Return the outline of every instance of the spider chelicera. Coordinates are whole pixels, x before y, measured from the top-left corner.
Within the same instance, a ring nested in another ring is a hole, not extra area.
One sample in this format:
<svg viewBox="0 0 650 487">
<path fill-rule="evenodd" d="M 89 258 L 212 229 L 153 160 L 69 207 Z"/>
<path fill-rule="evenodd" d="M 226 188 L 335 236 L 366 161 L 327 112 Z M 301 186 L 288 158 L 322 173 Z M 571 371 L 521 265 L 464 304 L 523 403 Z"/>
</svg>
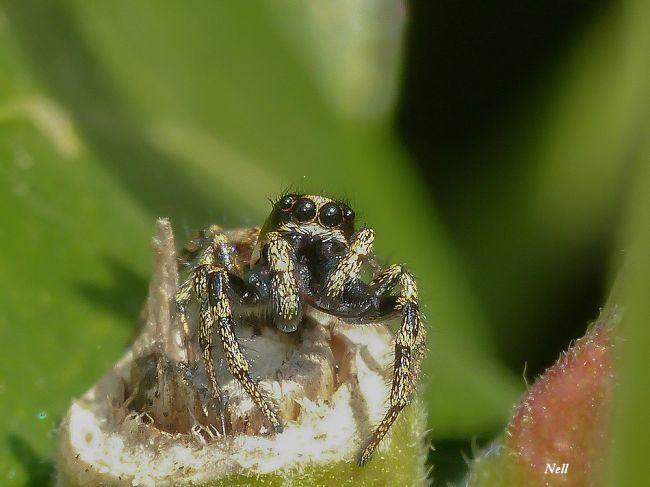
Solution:
<svg viewBox="0 0 650 487">
<path fill-rule="evenodd" d="M 199 341 L 212 394 L 216 400 L 222 401 L 221 393 L 216 377 L 212 353 L 215 331 L 219 335 L 229 370 L 251 397 L 275 431 L 282 432 L 283 426 L 272 403 L 261 392 L 249 374 L 249 364 L 234 333 L 234 324 L 238 316 L 253 311 L 265 312 L 271 315 L 276 326 L 286 333 L 295 332 L 300 325 L 305 307 L 310 306 L 351 323 L 365 323 L 383 321 L 401 314 L 401 324 L 395 338 L 394 369 L 388 410 L 356 460 L 361 466 L 367 462 L 400 413 L 412 397 L 424 351 L 425 331 L 420 314 L 416 284 L 410 272 L 402 265 L 392 265 L 381 271 L 372 254 L 374 235 L 373 229 L 354 230 L 355 213 L 348 205 L 322 196 L 287 194 L 274 203 L 272 211 L 262 228 L 252 228 L 236 243 L 228 241 L 232 233 L 213 226 L 203 231 L 201 237 L 190 242 L 180 259 L 181 263 L 197 259 L 190 276 L 181 286 L 176 297 L 176 304 L 184 329 L 188 330 L 187 306 L 194 294 L 199 304 Z M 364 262 L 374 267 L 374 277 L 368 283 L 361 279 Z"/>
</svg>

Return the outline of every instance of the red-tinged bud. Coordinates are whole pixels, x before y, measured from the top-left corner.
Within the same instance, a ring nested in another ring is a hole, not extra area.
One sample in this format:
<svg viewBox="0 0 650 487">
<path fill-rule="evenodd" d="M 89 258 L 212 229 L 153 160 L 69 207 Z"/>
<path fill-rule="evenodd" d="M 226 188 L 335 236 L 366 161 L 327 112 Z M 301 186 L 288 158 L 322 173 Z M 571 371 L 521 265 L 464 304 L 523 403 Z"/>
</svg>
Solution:
<svg viewBox="0 0 650 487">
<path fill-rule="evenodd" d="M 478 458 L 474 463 L 470 477 L 470 486 L 564 486 L 597 486 L 603 475 L 610 429 L 613 389 L 615 385 L 614 362 L 614 322 L 618 322 L 618 316 L 610 314 L 602 318 L 533 384 L 517 406 L 507 427 L 505 437 L 497 455 L 489 454 Z"/>
</svg>

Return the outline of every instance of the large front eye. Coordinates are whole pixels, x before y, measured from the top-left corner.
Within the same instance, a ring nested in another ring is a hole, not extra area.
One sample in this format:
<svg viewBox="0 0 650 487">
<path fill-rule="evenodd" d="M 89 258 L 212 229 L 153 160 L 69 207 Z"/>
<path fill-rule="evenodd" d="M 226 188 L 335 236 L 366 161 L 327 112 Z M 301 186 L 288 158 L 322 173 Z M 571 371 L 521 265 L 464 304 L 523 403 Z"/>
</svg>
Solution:
<svg viewBox="0 0 650 487">
<path fill-rule="evenodd" d="M 278 204 L 280 209 L 283 211 L 290 211 L 293 207 L 295 201 L 294 197 L 290 195 L 286 195 L 280 200 Z"/>
<path fill-rule="evenodd" d="M 316 207 L 313 201 L 307 198 L 301 198 L 296 201 L 294 206 L 293 213 L 298 221 L 303 222 L 307 222 L 313 220 L 316 214 Z"/>
<path fill-rule="evenodd" d="M 319 213 L 319 219 L 322 225 L 332 227 L 336 226 L 340 224 L 342 220 L 342 216 L 340 207 L 335 203 L 328 203 L 323 205 Z"/>
</svg>

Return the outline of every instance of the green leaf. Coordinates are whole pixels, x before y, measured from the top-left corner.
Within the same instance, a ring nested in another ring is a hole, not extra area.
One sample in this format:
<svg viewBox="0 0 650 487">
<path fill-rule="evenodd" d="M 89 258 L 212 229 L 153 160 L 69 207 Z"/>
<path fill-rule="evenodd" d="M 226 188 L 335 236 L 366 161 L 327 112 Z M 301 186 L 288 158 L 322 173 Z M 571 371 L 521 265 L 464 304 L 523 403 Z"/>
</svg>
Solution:
<svg viewBox="0 0 650 487">
<path fill-rule="evenodd" d="M 610 446 L 610 460 L 608 480 L 611 485 L 636 485 L 643 482 L 641 474 L 645 469 L 647 454 L 650 449 L 650 424 L 646 413 L 650 399 L 650 379 L 647 373 L 648 368 L 647 351 L 650 344 L 650 305 L 647 297 L 650 286 L 650 233 L 648 225 L 650 217 L 650 146 L 646 141 L 637 155 L 636 184 L 628 203 L 627 228 L 624 239 L 628 251 L 615 294 L 610 299 L 610 306 L 622 306 L 625 313 L 620 332 L 621 342 L 618 347 L 619 386 L 615 406 L 614 429 Z"/>
<path fill-rule="evenodd" d="M 618 352 L 619 379 L 620 383 L 615 405 L 614 426 L 611 445 L 608 478 L 609 485 L 639 485 L 645 481 L 642 472 L 646 471 L 647 455 L 650 450 L 650 422 L 646 413 L 650 399 L 650 382 L 647 353 L 650 342 L 650 302 L 647 297 L 650 286 L 650 160 L 650 140 L 647 135 L 650 128 L 647 116 L 650 111 L 650 60 L 647 55 L 650 44 L 650 32 L 647 27 L 650 20 L 650 5 L 645 1 L 630 0 L 625 3 L 626 46 L 625 69 L 630 91 L 639 95 L 637 107 L 637 142 L 632 153 L 631 177 L 631 189 L 625 203 L 625 216 L 619 244 L 627 252 L 615 256 L 614 263 L 621 266 L 615 290 L 608 304 L 624 306 L 625 314 L 620 333 L 621 339 Z"/>
<path fill-rule="evenodd" d="M 467 146 L 455 146 L 447 157 L 452 163 L 477 169 L 469 181 L 451 197 L 458 244 L 473 267 L 478 290 L 490 315 L 490 322 L 500 337 L 500 349 L 514 363 L 531 362 L 523 352 L 538 349 L 564 331 L 557 319 L 562 307 L 574 305 L 576 287 L 585 285 L 573 276 L 595 271 L 602 261 L 618 217 L 618 201 L 627 188 L 629 155 L 639 136 L 639 119 L 644 116 L 643 88 L 648 76 L 643 71 L 645 45 L 639 40 L 632 40 L 621 5 L 610 5 L 596 10 L 568 34 L 560 52 L 548 60 L 537 60 L 530 79 L 511 100 L 511 105 L 490 114 L 491 124 L 482 137 Z M 637 44 L 639 53 L 633 57 L 628 48 Z M 639 26 L 647 26 L 647 20 L 638 19 Z M 499 76 L 507 78 L 512 74 L 504 70 Z"/>
</svg>

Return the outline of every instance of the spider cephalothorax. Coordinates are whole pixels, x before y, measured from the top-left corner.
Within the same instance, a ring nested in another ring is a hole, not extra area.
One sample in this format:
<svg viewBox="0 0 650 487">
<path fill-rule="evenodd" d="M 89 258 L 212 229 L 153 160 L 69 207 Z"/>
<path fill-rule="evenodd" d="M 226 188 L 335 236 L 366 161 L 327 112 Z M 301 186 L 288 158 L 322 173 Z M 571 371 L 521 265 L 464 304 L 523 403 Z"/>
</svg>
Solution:
<svg viewBox="0 0 650 487">
<path fill-rule="evenodd" d="M 234 323 L 238 316 L 254 313 L 268 313 L 278 328 L 285 332 L 295 332 L 300 325 L 306 305 L 355 323 L 383 321 L 401 313 L 401 324 L 395 339 L 394 371 L 388 410 L 359 456 L 358 463 L 366 463 L 401 411 L 411 399 L 424 349 L 425 331 L 420 316 L 416 284 L 411 274 L 401 265 L 392 265 L 381 271 L 372 254 L 374 233 L 369 227 L 354 232 L 354 211 L 346 204 L 320 196 L 289 194 L 280 198 L 273 206 L 272 212 L 261 229 L 238 230 L 237 236 L 216 226 L 210 227 L 188 245 L 180 261 L 188 261 L 198 254 L 197 262 L 189 279 L 180 287 L 176 300 L 184 328 L 188 330 L 186 307 L 193 292 L 199 303 L 199 341 L 213 396 L 221 401 L 221 393 L 216 379 L 212 354 L 214 331 L 219 334 L 229 369 L 257 405 L 277 433 L 284 429 L 272 404 L 259 390 L 249 373 L 249 364 L 234 333 Z M 369 283 L 360 278 L 364 262 L 372 265 L 374 276 Z"/>
</svg>

